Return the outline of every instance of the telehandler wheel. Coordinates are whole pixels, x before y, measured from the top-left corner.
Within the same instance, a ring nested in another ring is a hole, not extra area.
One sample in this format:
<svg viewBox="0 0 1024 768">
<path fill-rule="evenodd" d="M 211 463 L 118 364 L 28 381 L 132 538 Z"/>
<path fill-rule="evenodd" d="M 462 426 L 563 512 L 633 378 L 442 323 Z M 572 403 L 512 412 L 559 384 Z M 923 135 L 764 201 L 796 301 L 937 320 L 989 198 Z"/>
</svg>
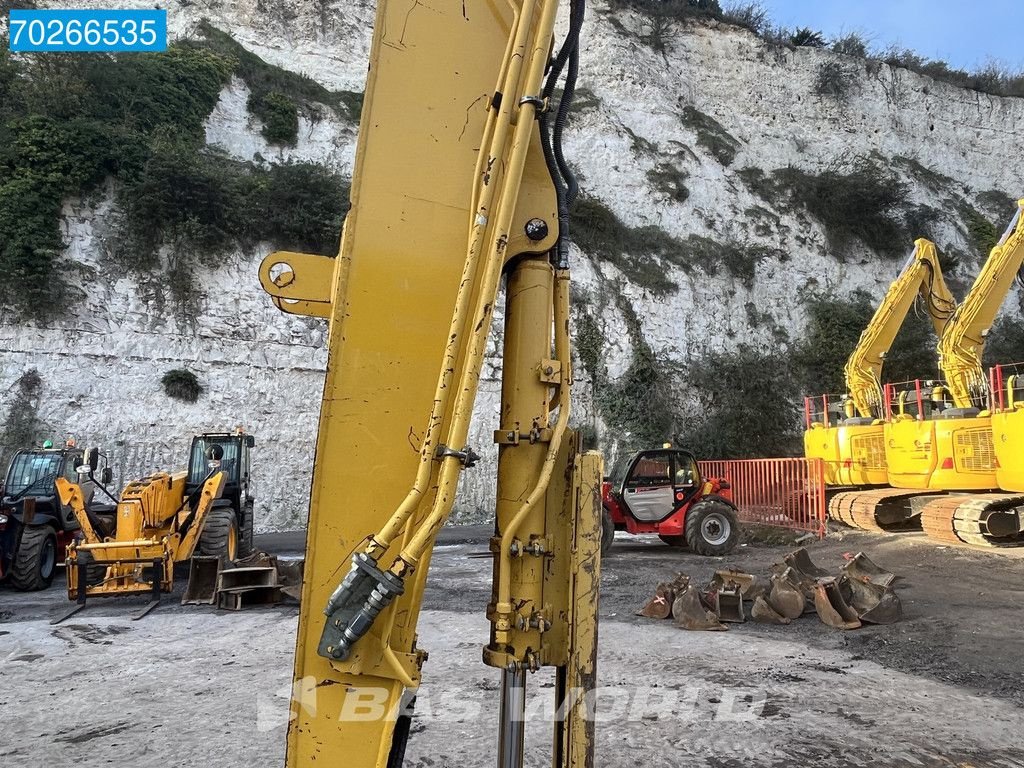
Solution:
<svg viewBox="0 0 1024 768">
<path fill-rule="evenodd" d="M 79 550 L 77 554 L 78 561 L 86 564 L 86 581 L 87 585 L 92 586 L 97 585 L 105 580 L 107 568 L 103 565 L 97 565 L 93 563 L 93 557 L 90 551 Z"/>
<path fill-rule="evenodd" d="M 228 562 L 234 562 L 238 557 L 239 536 L 238 527 L 234 511 L 230 506 L 221 506 L 210 509 L 198 542 L 199 555 L 220 557 Z"/>
<path fill-rule="evenodd" d="M 57 561 L 57 539 L 54 529 L 47 525 L 29 526 L 23 530 L 20 544 L 15 555 L 11 569 L 11 583 L 18 591 L 36 591 L 48 588 L 54 577 Z"/>
<path fill-rule="evenodd" d="M 739 528 L 735 510 L 724 502 L 716 499 L 704 499 L 693 505 L 687 513 L 685 527 L 685 535 L 686 541 L 692 551 L 705 556 L 717 556 L 726 554 L 734 548 L 739 536 Z"/>
<path fill-rule="evenodd" d="M 610 513 L 607 508 L 602 507 L 602 531 L 601 536 L 600 551 L 602 555 L 606 554 L 610 549 L 614 541 L 615 527 Z"/>
</svg>

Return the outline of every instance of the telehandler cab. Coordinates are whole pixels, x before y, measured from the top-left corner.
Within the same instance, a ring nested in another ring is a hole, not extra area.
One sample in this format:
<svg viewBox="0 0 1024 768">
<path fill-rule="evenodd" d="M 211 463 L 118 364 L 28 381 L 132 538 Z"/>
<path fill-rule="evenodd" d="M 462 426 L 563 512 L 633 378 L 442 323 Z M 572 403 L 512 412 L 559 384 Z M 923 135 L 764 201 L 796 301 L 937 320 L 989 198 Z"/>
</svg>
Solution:
<svg viewBox="0 0 1024 768">
<path fill-rule="evenodd" d="M 60 503 L 55 482 L 58 477 L 75 480 L 77 467 L 88 461 L 86 453 L 70 442 L 62 448 L 46 447 L 21 450 L 15 453 L 7 469 L 0 498 L 0 580 L 6 580 L 18 591 L 33 591 L 50 587 L 58 564 L 64 560 L 66 549 L 80 528 L 78 520 L 72 510 Z M 95 513 L 105 511 L 112 512 L 116 502 L 104 488 L 111 480 L 109 468 L 104 467 L 99 480 L 89 479 L 83 483 L 82 490 L 85 506 Z"/>
<path fill-rule="evenodd" d="M 611 547 L 616 529 L 633 534 L 655 533 L 664 543 L 678 547 L 687 546 L 698 554 L 712 556 L 725 555 L 735 547 L 739 532 L 736 508 L 730 497 L 730 485 L 721 478 L 702 478 L 696 458 L 688 451 L 672 448 L 643 451 L 622 457 L 614 467 L 611 477 L 604 480 L 602 487 L 603 514 L 601 550 L 603 554 Z"/>
</svg>

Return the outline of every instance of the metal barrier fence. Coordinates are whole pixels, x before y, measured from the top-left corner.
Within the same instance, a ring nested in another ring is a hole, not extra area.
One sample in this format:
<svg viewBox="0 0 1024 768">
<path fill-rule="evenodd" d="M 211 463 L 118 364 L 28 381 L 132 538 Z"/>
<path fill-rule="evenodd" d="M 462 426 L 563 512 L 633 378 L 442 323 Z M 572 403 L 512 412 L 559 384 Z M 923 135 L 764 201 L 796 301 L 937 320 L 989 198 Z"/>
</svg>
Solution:
<svg viewBox="0 0 1024 768">
<path fill-rule="evenodd" d="M 825 537 L 827 514 L 825 491 L 825 469 L 823 460 L 800 458 L 700 461 L 699 467 L 703 476 L 724 478 L 730 485 L 733 499 L 743 520 L 753 523 L 810 532 L 821 538 Z"/>
</svg>

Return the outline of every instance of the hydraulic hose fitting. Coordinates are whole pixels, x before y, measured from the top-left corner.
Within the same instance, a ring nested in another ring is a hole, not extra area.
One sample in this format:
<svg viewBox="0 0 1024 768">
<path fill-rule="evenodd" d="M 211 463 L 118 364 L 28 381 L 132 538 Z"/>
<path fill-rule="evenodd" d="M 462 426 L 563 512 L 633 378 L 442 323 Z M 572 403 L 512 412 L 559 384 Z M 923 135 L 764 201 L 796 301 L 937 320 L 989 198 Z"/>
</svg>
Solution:
<svg viewBox="0 0 1024 768">
<path fill-rule="evenodd" d="M 354 556 L 352 569 L 332 595 L 324 609 L 327 618 L 318 649 L 319 655 L 332 660 L 342 661 L 348 658 L 354 645 L 368 632 L 379 615 L 398 596 L 404 593 L 404 581 L 393 573 L 382 571 L 374 560 L 365 553 L 359 553 Z"/>
</svg>

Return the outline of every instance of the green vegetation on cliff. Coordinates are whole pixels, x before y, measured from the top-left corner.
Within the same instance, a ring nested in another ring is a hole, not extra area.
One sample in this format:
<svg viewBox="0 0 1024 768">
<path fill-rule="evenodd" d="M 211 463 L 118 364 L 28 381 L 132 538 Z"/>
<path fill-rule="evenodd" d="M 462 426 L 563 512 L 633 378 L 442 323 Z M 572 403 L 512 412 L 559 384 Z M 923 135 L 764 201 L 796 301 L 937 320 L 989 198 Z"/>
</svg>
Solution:
<svg viewBox="0 0 1024 768">
<path fill-rule="evenodd" d="M 0 285 L 0 301 L 25 317 L 40 319 L 59 314 L 67 298 L 58 264 L 64 245 L 59 219 L 66 199 L 87 195 L 109 182 L 118 202 L 119 224 L 113 228 L 113 252 L 122 268 L 151 272 L 163 268 L 172 297 L 180 300 L 190 293 L 189 275 L 196 264 L 238 245 L 265 240 L 281 246 L 334 253 L 347 201 L 347 182 L 320 167 L 302 164 L 266 167 L 230 160 L 206 148 L 204 124 L 231 75 L 242 67 L 237 58 L 194 44 L 172 45 L 166 53 L 76 56 L 52 54 L 11 58 L 5 41 L 0 41 L 0 269 L 6 277 Z M 264 64 L 262 82 L 274 81 L 269 72 L 281 71 Z M 246 72 L 256 67 L 247 59 Z M 292 83 L 281 74 L 278 81 Z"/>
</svg>

